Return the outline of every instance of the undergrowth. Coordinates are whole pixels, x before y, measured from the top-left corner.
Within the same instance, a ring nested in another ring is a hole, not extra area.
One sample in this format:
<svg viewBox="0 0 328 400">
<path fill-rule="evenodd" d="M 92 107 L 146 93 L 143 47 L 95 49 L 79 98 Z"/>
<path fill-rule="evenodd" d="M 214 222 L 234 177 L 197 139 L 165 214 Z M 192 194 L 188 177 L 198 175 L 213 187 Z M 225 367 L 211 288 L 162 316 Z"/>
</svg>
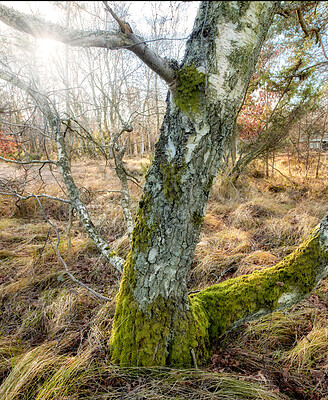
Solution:
<svg viewBox="0 0 328 400">
<path fill-rule="evenodd" d="M 300 304 L 285 312 L 277 312 L 242 326 L 237 330 L 219 338 L 210 363 L 204 368 L 196 370 L 121 368 L 111 365 L 108 345 L 114 312 L 114 302 L 104 303 L 92 297 L 82 288 L 70 281 L 56 255 L 55 234 L 42 219 L 42 215 L 31 200 L 26 204 L 17 204 L 6 197 L 0 197 L 0 398 L 5 400 L 84 399 L 267 399 L 294 399 L 319 400 L 328 398 L 328 281 L 324 280 L 316 290 Z M 199 290 L 213 284 L 274 265 L 296 248 L 327 211 L 327 179 L 309 180 L 293 175 L 293 185 L 280 174 L 265 178 L 262 174 L 244 176 L 233 186 L 226 179 L 218 180 L 212 192 L 188 282 L 190 292 Z M 61 242 L 59 248 L 71 271 L 77 278 L 106 296 L 114 298 L 119 286 L 120 277 L 104 260 L 84 233 L 77 219 L 73 217 L 70 242 L 67 238 L 67 209 L 60 203 L 48 200 L 44 203 L 47 216 L 55 222 L 60 234 Z M 129 246 L 116 194 L 101 191 L 105 184 L 83 175 L 83 183 L 87 188 L 89 210 L 101 232 L 121 256 L 126 256 Z M 140 194 L 140 189 L 132 189 L 134 211 Z M 136 172 L 141 170 L 134 160 L 132 166 Z M 49 194 L 56 195 L 52 187 Z M 114 178 L 106 176 L 114 184 Z"/>
</svg>

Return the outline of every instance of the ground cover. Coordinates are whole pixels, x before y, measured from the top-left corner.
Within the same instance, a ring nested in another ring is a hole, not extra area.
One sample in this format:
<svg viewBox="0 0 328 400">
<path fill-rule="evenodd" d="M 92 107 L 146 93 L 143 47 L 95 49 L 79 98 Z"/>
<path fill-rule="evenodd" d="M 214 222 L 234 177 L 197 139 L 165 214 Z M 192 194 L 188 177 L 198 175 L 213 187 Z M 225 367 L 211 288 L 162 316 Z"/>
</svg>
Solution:
<svg viewBox="0 0 328 400">
<path fill-rule="evenodd" d="M 84 233 L 74 214 L 70 229 L 66 229 L 70 211 L 67 205 L 50 199 L 43 199 L 43 207 L 48 217 L 56 226 L 60 235 L 59 249 L 71 271 L 77 278 L 113 301 L 104 302 L 94 298 L 84 289 L 71 281 L 66 274 L 56 254 L 56 234 L 46 222 L 35 199 L 17 202 L 3 195 L 0 199 L 0 398 L 9 399 L 250 399 L 300 399 L 319 400 L 328 398 L 328 281 L 324 280 L 314 292 L 300 304 L 285 312 L 277 312 L 242 326 L 218 339 L 212 358 L 207 365 L 195 366 L 194 370 L 119 368 L 111 364 L 108 346 L 114 309 L 114 299 L 119 286 L 120 275 L 108 265 Z M 188 283 L 190 293 L 232 277 L 250 273 L 273 265 L 297 247 L 327 212 L 328 186 L 327 171 L 322 171 L 323 178 L 311 179 L 311 171 L 307 171 L 307 177 L 297 168 L 286 164 L 286 158 L 282 157 L 277 160 L 276 168 L 280 171 L 269 177 L 264 176 L 262 163 L 253 163 L 247 174 L 233 186 L 222 176 L 216 183 L 213 189 Z M 122 257 L 127 255 L 129 246 L 119 199 L 119 183 L 110 167 L 92 160 L 74 162 L 73 171 L 91 215 L 102 234 Z M 30 187 L 54 196 L 63 195 L 55 181 L 61 178 L 50 171 L 42 171 L 43 180 L 37 170 L 29 171 Z M 13 185 L 19 185 L 25 171 L 1 163 L 0 175 Z M 148 160 L 125 160 L 128 170 L 141 181 L 147 169 Z M 140 187 L 131 185 L 132 206 L 135 213 L 141 191 Z"/>
</svg>

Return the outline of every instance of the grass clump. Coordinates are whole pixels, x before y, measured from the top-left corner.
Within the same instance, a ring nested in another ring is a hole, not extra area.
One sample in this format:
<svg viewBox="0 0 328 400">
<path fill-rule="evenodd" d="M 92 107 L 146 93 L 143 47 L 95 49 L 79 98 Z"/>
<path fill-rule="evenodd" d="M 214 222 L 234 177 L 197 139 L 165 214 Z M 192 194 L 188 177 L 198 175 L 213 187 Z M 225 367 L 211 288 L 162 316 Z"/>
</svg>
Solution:
<svg viewBox="0 0 328 400">
<path fill-rule="evenodd" d="M 56 343 L 50 342 L 28 351 L 19 357 L 13 360 L 13 366 L 9 374 L 2 383 L 0 387 L 0 397 L 7 400 L 24 399 L 33 398 L 41 379 L 49 375 L 63 358 L 60 356 L 56 356 L 52 353 Z"/>
<path fill-rule="evenodd" d="M 328 328 L 324 327 L 314 326 L 312 330 L 299 341 L 282 359 L 289 365 L 303 371 L 308 370 L 315 364 L 319 363 L 320 361 L 325 360 L 328 352 Z"/>
</svg>

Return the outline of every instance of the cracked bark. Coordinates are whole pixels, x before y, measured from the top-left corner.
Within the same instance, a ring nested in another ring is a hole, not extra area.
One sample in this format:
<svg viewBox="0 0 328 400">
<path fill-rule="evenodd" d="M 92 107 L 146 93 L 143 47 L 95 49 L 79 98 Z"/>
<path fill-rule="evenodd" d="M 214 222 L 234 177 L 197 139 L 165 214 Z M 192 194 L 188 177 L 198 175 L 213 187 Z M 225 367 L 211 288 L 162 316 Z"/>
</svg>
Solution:
<svg viewBox="0 0 328 400">
<path fill-rule="evenodd" d="M 250 76 L 254 68 L 259 51 L 272 18 L 275 2 L 211 2 L 203 2 L 196 20 L 192 36 L 188 43 L 185 57 L 179 69 L 195 73 L 194 69 L 204 74 L 204 82 L 196 88 L 196 107 L 190 103 L 190 109 L 183 111 L 176 105 L 179 94 L 179 85 L 189 85 L 193 82 L 179 82 L 176 92 L 168 94 L 166 113 L 159 140 L 156 145 L 154 161 L 148 173 L 133 233 L 132 247 L 125 269 L 118 298 L 111 343 L 113 361 L 123 364 L 143 365 L 192 364 L 191 349 L 196 350 L 199 331 L 190 308 L 186 284 L 210 190 L 216 176 L 226 139 L 232 133 L 237 112 L 244 98 Z M 204 342 L 198 349 L 200 353 L 206 351 Z"/>
</svg>

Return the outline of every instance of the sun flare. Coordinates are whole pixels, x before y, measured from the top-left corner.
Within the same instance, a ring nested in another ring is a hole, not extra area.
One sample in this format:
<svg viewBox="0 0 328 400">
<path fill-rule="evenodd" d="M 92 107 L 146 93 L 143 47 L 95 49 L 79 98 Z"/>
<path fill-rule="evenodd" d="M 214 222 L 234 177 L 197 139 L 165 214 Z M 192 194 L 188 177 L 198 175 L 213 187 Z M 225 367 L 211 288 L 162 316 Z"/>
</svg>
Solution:
<svg viewBox="0 0 328 400">
<path fill-rule="evenodd" d="M 50 60 L 53 56 L 55 56 L 60 46 L 60 44 L 54 40 L 50 39 L 37 39 L 36 42 L 36 52 L 39 57 L 46 60 Z"/>
</svg>

